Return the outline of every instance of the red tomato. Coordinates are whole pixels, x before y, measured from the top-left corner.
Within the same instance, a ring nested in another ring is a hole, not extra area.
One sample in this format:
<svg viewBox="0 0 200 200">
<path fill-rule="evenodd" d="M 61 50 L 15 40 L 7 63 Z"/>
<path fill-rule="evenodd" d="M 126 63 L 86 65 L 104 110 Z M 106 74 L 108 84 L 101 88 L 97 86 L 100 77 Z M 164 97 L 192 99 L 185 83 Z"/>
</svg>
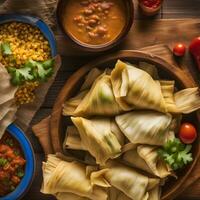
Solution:
<svg viewBox="0 0 200 200">
<path fill-rule="evenodd" d="M 175 45 L 173 49 L 173 51 L 174 55 L 179 56 L 184 56 L 184 55 L 186 51 L 186 46 L 184 44 L 180 43 L 179 43 Z"/>
<path fill-rule="evenodd" d="M 196 38 L 191 42 L 191 43 L 189 47 L 189 50 L 190 52 L 193 56 L 196 61 L 197 65 L 200 71 L 200 36 Z"/>
<path fill-rule="evenodd" d="M 195 127 L 192 124 L 188 123 L 183 123 L 180 128 L 179 133 L 179 137 L 183 143 L 188 144 L 190 144 L 194 142 L 197 136 L 197 132 Z"/>
</svg>

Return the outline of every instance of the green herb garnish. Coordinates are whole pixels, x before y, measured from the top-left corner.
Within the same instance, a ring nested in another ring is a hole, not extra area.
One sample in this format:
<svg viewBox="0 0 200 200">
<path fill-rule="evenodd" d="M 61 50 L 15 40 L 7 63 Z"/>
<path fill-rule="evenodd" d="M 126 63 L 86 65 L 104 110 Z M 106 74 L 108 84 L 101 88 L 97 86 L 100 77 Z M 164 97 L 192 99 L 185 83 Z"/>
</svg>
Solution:
<svg viewBox="0 0 200 200">
<path fill-rule="evenodd" d="M 5 140 L 5 142 L 8 146 L 13 147 L 14 144 L 12 139 L 8 138 Z"/>
<path fill-rule="evenodd" d="M 31 60 L 30 60 L 24 65 L 19 68 L 12 67 L 8 67 L 8 72 L 10 73 L 11 77 L 11 83 L 14 85 L 21 85 L 25 83 L 23 82 L 30 81 L 37 81 L 42 82 L 47 81 L 47 80 L 53 73 L 54 60 L 53 59 L 49 59 L 49 60 L 43 62 L 39 62 Z"/>
<path fill-rule="evenodd" d="M 0 159 L 0 167 L 4 167 L 8 162 L 7 159 L 1 158 Z"/>
<path fill-rule="evenodd" d="M 20 154 L 20 151 L 18 150 L 14 150 L 14 154 L 17 156 L 21 155 Z"/>
<path fill-rule="evenodd" d="M 42 62 L 38 62 L 31 60 L 30 59 L 28 63 L 26 63 L 26 66 L 30 66 L 33 70 L 33 74 L 36 80 L 42 81 L 46 81 L 53 73 L 53 68 L 52 66 L 54 65 L 54 61 L 53 59 L 49 59 L 49 60 Z"/>
<path fill-rule="evenodd" d="M 158 152 L 159 156 L 168 164 L 171 166 L 173 170 L 181 169 L 182 168 L 189 163 L 193 161 L 192 154 L 190 151 L 192 147 L 192 145 L 185 145 L 177 138 L 174 139 L 169 141 L 164 145 L 164 147 L 159 149 Z"/>
<path fill-rule="evenodd" d="M 16 172 L 16 175 L 20 178 L 22 178 L 24 175 L 24 170 L 20 167 L 19 167 Z"/>
<path fill-rule="evenodd" d="M 24 172 L 21 170 L 17 172 L 16 175 L 20 178 L 22 178 L 24 176 Z"/>
<path fill-rule="evenodd" d="M 12 55 L 12 53 L 11 48 L 9 43 L 5 42 L 0 44 L 2 54 L 5 55 Z"/>
<path fill-rule="evenodd" d="M 9 74 L 10 72 L 11 78 L 12 76 L 11 83 L 14 85 L 22 85 L 25 81 L 29 81 L 34 79 L 34 77 L 31 73 L 31 68 L 26 67 L 20 68 L 18 69 L 13 67 L 9 67 L 8 70 Z"/>
</svg>

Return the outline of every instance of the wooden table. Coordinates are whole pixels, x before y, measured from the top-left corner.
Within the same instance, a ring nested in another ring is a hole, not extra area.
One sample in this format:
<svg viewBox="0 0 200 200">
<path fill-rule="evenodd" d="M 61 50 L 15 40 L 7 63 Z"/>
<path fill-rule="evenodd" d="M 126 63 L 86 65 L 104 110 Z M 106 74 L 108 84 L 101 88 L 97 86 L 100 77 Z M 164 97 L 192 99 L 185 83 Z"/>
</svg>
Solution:
<svg viewBox="0 0 200 200">
<path fill-rule="evenodd" d="M 168 27 L 168 23 L 181 26 L 185 22 L 182 19 L 178 25 L 175 19 L 193 18 L 196 19 L 200 19 L 200 0 L 164 0 L 164 4 L 162 8 L 161 13 L 155 17 L 151 18 L 146 18 L 142 16 L 138 9 L 137 4 L 137 0 L 134 0 L 135 4 L 135 19 L 137 20 L 135 23 L 135 28 L 139 28 L 143 23 L 147 24 L 146 33 L 144 33 L 150 37 L 144 37 L 140 40 L 136 39 L 141 37 L 138 34 L 130 35 L 132 32 L 127 36 L 133 38 L 133 43 L 131 48 L 134 49 L 140 47 L 162 43 L 165 36 L 164 30 L 160 30 L 160 34 L 158 34 L 159 29 L 154 36 L 153 24 L 158 23 L 157 25 L 165 22 Z M 38 123 L 41 119 L 50 114 L 55 99 L 60 90 L 67 79 L 74 71 L 82 65 L 95 58 L 98 55 L 84 55 L 83 53 L 79 52 L 72 48 L 68 41 L 67 42 L 58 28 L 55 31 L 55 32 L 58 43 L 59 52 L 62 56 L 63 60 L 63 64 L 58 74 L 54 83 L 49 91 L 45 102 L 33 120 L 32 124 Z M 47 195 L 43 195 L 39 192 L 42 180 L 41 163 L 44 158 L 43 152 L 41 147 L 36 137 L 35 138 L 30 129 L 27 134 L 31 141 L 33 145 L 36 157 L 37 162 L 36 173 L 35 179 L 27 195 L 22 199 L 27 200 L 51 200 L 55 198 Z M 200 199 L 200 180 L 199 180 L 184 192 L 178 199 L 185 200 Z M 125 39 L 124 43 L 112 51 L 115 51 L 121 49 L 129 49 L 129 45 Z M 176 39 L 178 39 L 175 32 L 171 32 L 170 34 L 169 42 L 173 41 Z M 199 30 L 197 34 L 200 34 L 200 26 L 198 26 Z M 190 24 L 190 20 L 187 20 L 187 23 Z M 190 30 L 188 30 L 189 35 Z"/>
</svg>

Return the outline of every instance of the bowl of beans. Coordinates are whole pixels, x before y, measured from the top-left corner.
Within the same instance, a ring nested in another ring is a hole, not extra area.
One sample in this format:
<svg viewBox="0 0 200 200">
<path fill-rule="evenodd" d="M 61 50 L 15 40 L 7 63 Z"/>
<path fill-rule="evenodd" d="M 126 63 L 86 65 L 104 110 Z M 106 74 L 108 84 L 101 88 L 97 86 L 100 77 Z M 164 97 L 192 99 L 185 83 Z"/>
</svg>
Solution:
<svg viewBox="0 0 200 200">
<path fill-rule="evenodd" d="M 57 7 L 57 19 L 58 23 L 65 34 L 74 44 L 84 50 L 98 52 L 107 50 L 115 46 L 121 42 L 125 37 L 128 33 L 132 25 L 134 16 L 134 8 L 132 0 L 81 0 L 59 0 Z"/>
<path fill-rule="evenodd" d="M 33 150 L 31 145 L 29 141 L 23 132 L 15 125 L 11 124 L 7 129 L 3 136 L 0 140 L 0 200 L 11 200 L 18 199 L 22 198 L 29 188 L 31 184 L 34 177 L 35 165 L 35 160 Z"/>
<path fill-rule="evenodd" d="M 24 15 L 7 14 L 1 15 L 0 22 L 0 63 L 7 68 L 11 68 L 13 71 L 16 69 L 24 68 L 27 63 L 31 63 L 28 61 L 33 61 L 41 64 L 46 61 L 51 59 L 57 55 L 56 41 L 54 37 L 53 33 L 47 25 L 40 19 L 36 17 Z M 19 88 L 15 95 L 16 100 L 19 105 L 30 103 L 35 100 L 35 91 L 39 85 L 43 83 L 36 78 L 31 80 L 26 80 L 18 84 Z M 14 78 L 19 78 L 15 76 Z"/>
</svg>

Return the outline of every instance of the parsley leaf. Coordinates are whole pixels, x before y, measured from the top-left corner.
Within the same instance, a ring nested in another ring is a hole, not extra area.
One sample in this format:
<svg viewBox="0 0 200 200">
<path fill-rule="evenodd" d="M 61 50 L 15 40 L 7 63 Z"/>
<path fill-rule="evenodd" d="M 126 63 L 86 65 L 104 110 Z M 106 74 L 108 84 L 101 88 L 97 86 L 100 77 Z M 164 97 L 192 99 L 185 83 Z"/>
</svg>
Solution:
<svg viewBox="0 0 200 200">
<path fill-rule="evenodd" d="M 11 76 L 11 83 L 14 85 L 22 85 L 24 82 L 29 81 L 33 81 L 33 80 L 41 82 L 47 81 L 47 80 L 53 73 L 54 60 L 53 59 L 49 59 L 49 60 L 43 62 L 39 62 L 31 60 L 30 60 L 24 64 L 24 65 L 19 68 L 9 67 L 7 69 Z"/>
<path fill-rule="evenodd" d="M 11 48 L 9 43 L 5 42 L 3 43 L 1 43 L 1 51 L 3 55 L 12 55 L 12 53 Z"/>
<path fill-rule="evenodd" d="M 165 144 L 163 148 L 161 148 L 158 150 L 158 154 L 165 162 L 171 166 L 173 170 L 181 169 L 182 168 L 189 163 L 193 161 L 192 154 L 193 153 L 190 153 L 192 146 L 183 144 L 178 138 L 174 138 L 174 139 L 169 141 Z"/>
<path fill-rule="evenodd" d="M 22 178 L 24 176 L 24 172 L 23 171 L 19 171 L 15 174 L 20 178 Z"/>
<path fill-rule="evenodd" d="M 14 154 L 17 156 L 21 155 L 20 154 L 20 151 L 18 150 L 14 150 Z"/>
<path fill-rule="evenodd" d="M 4 167 L 8 162 L 7 159 L 1 158 L 0 159 L 0 167 Z"/>
<path fill-rule="evenodd" d="M 8 66 L 8 71 L 11 75 L 12 76 L 11 83 L 14 85 L 22 85 L 25 81 L 29 81 L 34 79 L 34 77 L 31 72 L 32 69 L 27 67 L 23 67 L 18 69 L 19 68 L 9 67 Z"/>
<path fill-rule="evenodd" d="M 52 67 L 54 63 L 52 59 L 42 62 L 30 61 L 35 68 L 35 72 L 37 80 L 42 81 L 42 82 L 46 81 L 48 77 L 50 77 L 53 73 L 53 69 Z"/>
</svg>

